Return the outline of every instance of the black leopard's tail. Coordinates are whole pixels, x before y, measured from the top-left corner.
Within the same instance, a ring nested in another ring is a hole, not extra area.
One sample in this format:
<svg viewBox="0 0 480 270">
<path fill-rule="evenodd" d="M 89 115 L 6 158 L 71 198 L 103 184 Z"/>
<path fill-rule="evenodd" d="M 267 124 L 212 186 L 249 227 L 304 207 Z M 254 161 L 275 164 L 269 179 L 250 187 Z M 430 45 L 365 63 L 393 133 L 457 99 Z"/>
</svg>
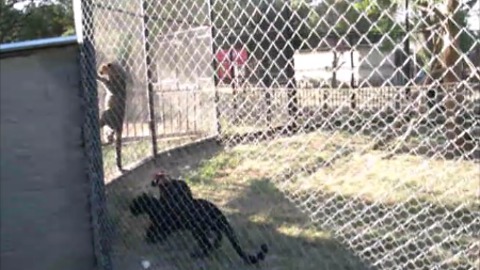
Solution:
<svg viewBox="0 0 480 270">
<path fill-rule="evenodd" d="M 265 256 L 268 252 L 268 247 L 265 243 L 260 246 L 260 251 L 256 253 L 258 254 L 253 255 L 245 253 L 241 246 L 240 245 L 237 237 L 233 229 L 226 218 L 223 218 L 221 222 L 221 226 L 225 234 L 230 241 L 233 247 L 239 256 L 248 264 L 255 264 L 265 259 Z"/>
</svg>

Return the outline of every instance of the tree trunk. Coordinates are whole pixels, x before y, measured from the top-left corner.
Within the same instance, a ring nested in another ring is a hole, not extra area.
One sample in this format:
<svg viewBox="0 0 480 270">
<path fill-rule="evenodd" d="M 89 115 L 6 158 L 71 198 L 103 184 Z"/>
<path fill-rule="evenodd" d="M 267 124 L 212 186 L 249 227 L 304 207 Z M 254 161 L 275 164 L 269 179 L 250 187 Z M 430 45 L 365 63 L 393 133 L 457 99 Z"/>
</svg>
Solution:
<svg viewBox="0 0 480 270">
<path fill-rule="evenodd" d="M 443 65 L 443 70 L 446 71 L 445 75 L 442 81 L 447 87 L 443 103 L 445 110 L 445 114 L 446 120 L 445 124 L 446 132 L 446 136 L 449 142 L 449 150 L 453 151 L 458 150 L 462 150 L 466 140 L 461 136 L 463 129 L 456 118 L 461 116 L 454 116 L 459 104 L 463 104 L 464 98 L 463 93 L 457 91 L 457 85 L 455 84 L 461 80 L 461 67 L 462 62 L 458 51 L 460 51 L 459 22 L 456 21 L 457 15 L 459 11 L 459 0 L 445 0 L 447 9 L 447 17 L 445 21 L 445 31 L 443 39 L 443 47 L 444 49 L 441 58 Z"/>
<path fill-rule="evenodd" d="M 463 104 L 464 98 L 462 91 L 458 91 L 459 86 L 458 84 L 461 80 L 461 68 L 462 64 L 460 52 L 460 39 L 459 35 L 461 23 L 458 21 L 459 5 L 459 0 L 445 0 L 446 10 L 446 14 L 443 14 L 436 10 L 436 16 L 441 23 L 441 30 L 432 32 L 428 31 L 424 33 L 426 38 L 431 35 L 435 35 L 433 42 L 434 46 L 428 48 L 434 58 L 430 67 L 430 78 L 425 79 L 425 84 L 431 87 L 434 81 L 440 82 L 442 85 L 438 91 L 432 90 L 444 97 L 441 103 L 444 108 L 445 125 L 446 135 L 448 140 L 447 151 L 449 155 L 447 158 L 451 158 L 460 151 L 464 155 L 466 143 L 465 136 L 462 136 L 463 128 L 458 118 L 463 116 L 455 116 L 455 112 L 458 110 L 459 104 Z M 415 106 L 420 118 L 413 121 L 407 120 L 409 127 L 400 138 L 406 139 L 420 122 L 421 118 L 426 118 L 429 109 L 425 101 L 427 100 L 424 93 L 417 93 L 419 98 L 414 98 L 413 102 L 419 102 Z M 399 135 L 399 131 L 405 123 L 404 117 L 401 113 L 396 118 L 392 126 L 395 135 Z M 392 152 L 396 152 L 396 147 Z M 387 135 L 387 141 L 389 140 Z"/>
</svg>

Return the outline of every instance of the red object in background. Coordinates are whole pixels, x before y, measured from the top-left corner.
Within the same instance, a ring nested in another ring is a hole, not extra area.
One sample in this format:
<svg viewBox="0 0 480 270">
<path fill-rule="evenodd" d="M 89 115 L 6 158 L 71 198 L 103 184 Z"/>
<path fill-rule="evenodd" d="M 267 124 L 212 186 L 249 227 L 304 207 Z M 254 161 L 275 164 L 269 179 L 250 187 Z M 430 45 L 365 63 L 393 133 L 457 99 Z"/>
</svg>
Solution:
<svg viewBox="0 0 480 270">
<path fill-rule="evenodd" d="M 218 76 L 220 82 L 229 83 L 232 78 L 231 66 L 233 61 L 238 67 L 245 65 L 248 58 L 248 54 L 245 48 L 240 49 L 232 49 L 227 50 L 221 49 L 216 54 L 216 58 L 219 64 L 218 67 Z M 229 54 L 233 50 L 232 55 Z"/>
</svg>

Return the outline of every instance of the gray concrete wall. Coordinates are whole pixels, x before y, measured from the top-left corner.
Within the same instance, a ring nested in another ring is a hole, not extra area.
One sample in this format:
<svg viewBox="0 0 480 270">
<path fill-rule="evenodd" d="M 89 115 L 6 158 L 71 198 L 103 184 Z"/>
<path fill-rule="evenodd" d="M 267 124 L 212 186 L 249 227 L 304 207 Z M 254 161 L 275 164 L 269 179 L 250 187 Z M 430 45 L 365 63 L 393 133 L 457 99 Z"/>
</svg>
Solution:
<svg viewBox="0 0 480 270">
<path fill-rule="evenodd" d="M 86 162 L 84 155 L 81 130 L 83 119 L 80 91 L 80 82 L 78 45 L 71 44 L 53 47 L 0 53 L 0 92 L 1 96 L 0 113 L 1 126 L 0 147 L 1 180 L 0 185 L 0 258 L 0 269 L 5 270 L 85 270 L 94 269 L 94 255 L 88 198 L 89 186 L 85 170 Z"/>
</svg>

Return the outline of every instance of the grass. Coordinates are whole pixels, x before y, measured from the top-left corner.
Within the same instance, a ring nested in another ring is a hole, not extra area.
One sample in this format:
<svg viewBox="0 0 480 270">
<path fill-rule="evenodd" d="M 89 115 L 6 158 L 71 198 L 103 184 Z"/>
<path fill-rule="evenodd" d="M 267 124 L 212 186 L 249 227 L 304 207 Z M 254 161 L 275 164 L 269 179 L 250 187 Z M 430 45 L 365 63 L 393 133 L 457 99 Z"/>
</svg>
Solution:
<svg viewBox="0 0 480 270">
<path fill-rule="evenodd" d="M 480 229 L 478 224 L 479 202 L 478 164 L 473 162 L 437 160 L 404 153 L 385 160 L 386 153 L 381 151 L 367 151 L 372 140 L 367 137 L 339 132 L 330 133 L 316 132 L 252 144 L 236 146 L 221 152 L 210 160 L 205 160 L 196 168 L 183 171 L 183 177 L 190 184 L 195 196 L 209 199 L 219 206 L 228 217 L 240 236 L 242 244 L 250 250 L 258 249 L 259 243 L 266 242 L 271 250 L 261 269 L 365 269 L 375 262 L 377 267 L 398 266 L 403 269 L 412 269 L 428 265 L 434 262 L 448 269 L 478 265 L 478 236 L 475 232 Z M 191 247 L 192 240 L 189 236 L 173 238 L 163 245 L 148 247 L 143 246 L 141 235 L 132 235 L 131 225 L 139 222 L 127 214 L 122 214 L 119 220 L 122 242 L 119 246 L 149 258 L 157 258 L 156 266 L 168 269 L 247 269 L 226 241 L 211 259 L 200 262 L 188 259 L 181 259 L 182 254 L 186 256 Z"/>
<path fill-rule="evenodd" d="M 353 140 L 349 134 L 337 132 L 330 134 L 313 133 L 287 138 L 278 139 L 273 142 L 265 142 L 255 145 L 242 145 L 223 153 L 211 160 L 205 162 L 203 166 L 193 173 L 198 179 L 215 179 L 221 182 L 230 182 L 232 178 L 253 179 L 260 177 L 269 178 L 281 177 L 284 171 L 293 168 L 301 169 L 313 163 L 322 167 L 311 174 L 300 172 L 281 185 L 287 190 L 298 192 L 316 189 L 324 192 L 341 194 L 343 196 L 355 196 L 366 200 L 389 203 L 393 203 L 406 200 L 414 193 L 417 199 L 435 202 L 439 199 L 445 204 L 457 205 L 474 202 L 478 199 L 479 184 L 476 180 L 479 172 L 478 165 L 473 162 L 436 160 L 408 154 L 397 155 L 390 159 L 384 159 L 386 153 L 381 151 L 369 151 L 361 153 L 370 142 L 368 137 L 357 136 Z M 330 158 L 338 156 L 332 163 Z"/>
</svg>

